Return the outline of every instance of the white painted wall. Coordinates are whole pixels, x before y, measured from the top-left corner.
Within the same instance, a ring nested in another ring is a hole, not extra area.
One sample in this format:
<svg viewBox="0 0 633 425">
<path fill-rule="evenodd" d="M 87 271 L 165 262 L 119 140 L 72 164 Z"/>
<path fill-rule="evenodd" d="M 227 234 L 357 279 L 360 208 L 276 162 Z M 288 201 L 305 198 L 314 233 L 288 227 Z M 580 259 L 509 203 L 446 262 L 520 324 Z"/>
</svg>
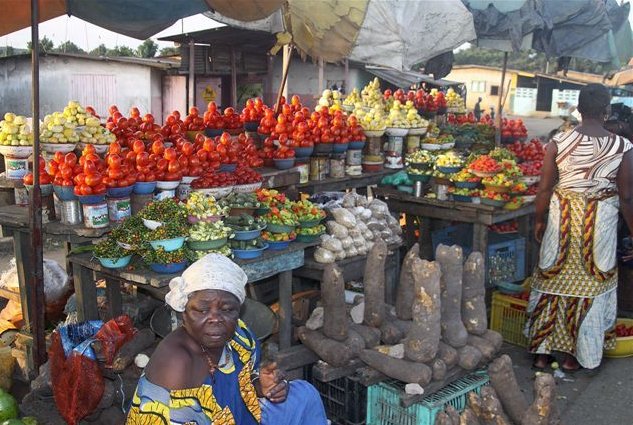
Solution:
<svg viewBox="0 0 633 425">
<path fill-rule="evenodd" d="M 62 110 L 71 98 L 71 80 L 88 81 L 87 76 L 114 76 L 114 91 L 107 91 L 86 87 L 87 92 L 93 91 L 95 97 L 100 93 L 110 93 L 98 102 L 102 105 L 114 103 L 125 113 L 133 106 L 137 106 L 143 114 L 151 112 L 157 117 L 162 117 L 162 72 L 147 66 L 117 62 L 54 56 L 43 56 L 40 61 L 40 113 L 43 115 Z M 0 60 L 0 113 L 13 112 L 27 116 L 31 116 L 31 69 L 29 57 L 18 57 Z M 107 111 L 100 108 L 96 111 L 101 115 L 107 115 Z"/>
<path fill-rule="evenodd" d="M 521 116 L 528 116 L 535 112 L 536 110 L 537 89 L 533 88 L 519 88 L 521 87 L 515 89 L 512 107 L 513 114 Z"/>
<path fill-rule="evenodd" d="M 569 116 L 569 106 L 578 106 L 578 101 L 580 90 L 562 90 L 554 89 L 552 95 L 551 116 Z M 559 102 L 564 102 L 564 107 L 559 108 Z"/>
</svg>

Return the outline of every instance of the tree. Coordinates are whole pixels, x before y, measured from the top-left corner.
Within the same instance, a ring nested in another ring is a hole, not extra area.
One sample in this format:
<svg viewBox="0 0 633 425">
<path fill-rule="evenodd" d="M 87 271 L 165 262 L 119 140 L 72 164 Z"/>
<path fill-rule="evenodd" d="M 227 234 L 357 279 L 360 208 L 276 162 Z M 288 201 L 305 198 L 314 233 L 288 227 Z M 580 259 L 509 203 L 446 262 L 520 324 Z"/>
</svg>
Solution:
<svg viewBox="0 0 633 425">
<path fill-rule="evenodd" d="M 135 51 L 131 48 L 127 46 L 115 46 L 114 49 L 108 49 L 106 53 L 106 56 L 115 57 L 132 57 L 136 56 Z"/>
<path fill-rule="evenodd" d="M 146 58 L 153 58 L 156 54 L 158 50 L 158 45 L 152 39 L 146 39 L 137 49 L 137 53 L 139 57 Z"/>
<path fill-rule="evenodd" d="M 60 52 L 66 53 L 85 54 L 86 52 L 82 49 L 70 41 L 67 41 L 55 48 L 55 51 Z"/>
<path fill-rule="evenodd" d="M 100 44 L 98 47 L 90 51 L 89 54 L 93 56 L 106 56 L 106 55 L 108 51 L 107 47 L 103 44 Z"/>
<path fill-rule="evenodd" d="M 54 51 L 54 43 L 46 36 L 43 37 L 43 38 L 39 40 L 39 50 L 42 52 L 50 52 Z M 27 44 L 28 53 L 32 51 L 32 43 L 29 41 Z"/>
<path fill-rule="evenodd" d="M 179 56 L 180 54 L 180 48 L 178 47 L 165 47 L 160 50 L 159 56 Z"/>
</svg>

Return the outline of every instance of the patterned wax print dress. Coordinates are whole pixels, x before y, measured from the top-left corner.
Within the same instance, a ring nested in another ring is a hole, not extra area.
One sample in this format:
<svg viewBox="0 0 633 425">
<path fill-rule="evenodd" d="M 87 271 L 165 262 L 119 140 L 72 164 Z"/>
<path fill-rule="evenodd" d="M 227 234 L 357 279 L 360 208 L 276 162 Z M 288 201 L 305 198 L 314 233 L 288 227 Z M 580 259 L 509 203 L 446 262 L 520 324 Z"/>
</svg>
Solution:
<svg viewBox="0 0 633 425">
<path fill-rule="evenodd" d="M 575 356 L 582 367 L 595 368 L 600 364 L 604 346 L 609 347 L 614 343 L 612 330 L 615 324 L 616 314 L 617 259 L 616 254 L 619 199 L 617 195 L 616 178 L 623 156 L 632 146 L 628 140 L 619 136 L 591 137 L 573 130 L 557 134 L 552 140 L 558 148 L 556 160 L 559 180 L 551 200 L 546 230 L 543 237 L 538 267 L 533 277 L 529 306 L 530 318 L 526 329 L 529 340 L 529 352 L 546 355 L 556 350 Z"/>
<path fill-rule="evenodd" d="M 244 323 L 240 320 L 234 337 L 227 345 L 221 359 L 221 363 L 213 376 L 208 376 L 200 387 L 180 390 L 170 390 L 151 383 L 144 375 L 140 378 L 128 416 L 126 425 L 252 425 L 256 424 L 323 425 L 327 423 L 323 406 L 318 393 L 311 385 L 304 381 L 291 381 L 287 398 L 283 403 L 272 403 L 266 399 L 258 399 L 251 378 L 252 371 L 259 368 L 260 357 L 259 346 L 256 340 Z"/>
</svg>

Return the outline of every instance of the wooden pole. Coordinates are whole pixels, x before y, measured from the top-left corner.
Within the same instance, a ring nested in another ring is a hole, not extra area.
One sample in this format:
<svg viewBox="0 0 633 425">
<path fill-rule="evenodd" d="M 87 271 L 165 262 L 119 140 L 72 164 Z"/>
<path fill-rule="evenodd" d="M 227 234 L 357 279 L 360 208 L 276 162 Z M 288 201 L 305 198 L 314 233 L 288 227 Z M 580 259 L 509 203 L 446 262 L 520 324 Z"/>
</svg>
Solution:
<svg viewBox="0 0 633 425">
<path fill-rule="evenodd" d="M 498 98 L 496 124 L 497 130 L 496 128 L 495 141 L 496 145 L 500 145 L 501 141 L 501 126 L 503 111 L 503 105 L 502 101 L 505 82 L 506 73 L 507 69 L 508 53 L 504 51 L 504 57 L 502 71 L 501 82 L 499 90 L 500 90 Z"/>
<path fill-rule="evenodd" d="M 350 85 L 349 66 L 349 62 L 347 58 L 344 61 L 344 74 L 345 94 L 352 92 L 351 91 Z"/>
<path fill-rule="evenodd" d="M 319 58 L 318 65 L 318 93 L 320 97 L 321 93 L 324 91 L 324 62 L 322 58 Z"/>
<path fill-rule="evenodd" d="M 275 105 L 275 113 L 278 114 L 281 106 L 280 104 L 281 96 L 283 95 L 287 98 L 287 84 L 288 72 L 291 60 L 292 50 L 292 46 L 285 44 L 283 52 L 283 61 L 282 78 Z"/>
<path fill-rule="evenodd" d="M 190 40 L 189 45 L 189 62 L 188 85 L 188 109 L 195 105 L 195 45 L 193 40 Z"/>
<path fill-rule="evenodd" d="M 231 46 L 230 54 L 231 66 L 231 106 L 237 109 L 237 77 L 236 58 L 234 46 Z"/>
</svg>

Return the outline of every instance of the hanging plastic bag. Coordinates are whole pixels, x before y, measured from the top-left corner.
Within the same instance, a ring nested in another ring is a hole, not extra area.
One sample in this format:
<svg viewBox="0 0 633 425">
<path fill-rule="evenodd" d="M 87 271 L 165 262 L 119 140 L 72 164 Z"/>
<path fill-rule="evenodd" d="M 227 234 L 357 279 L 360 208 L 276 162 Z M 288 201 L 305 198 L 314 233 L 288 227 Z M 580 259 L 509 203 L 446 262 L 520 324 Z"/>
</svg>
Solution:
<svg viewBox="0 0 633 425">
<path fill-rule="evenodd" d="M 102 326 L 100 330 L 96 333 L 95 337 L 101 344 L 101 354 L 107 367 L 111 367 L 113 361 L 116 353 L 122 345 L 129 341 L 135 335 L 135 330 L 131 318 L 127 315 L 121 315 L 109 321 Z"/>
</svg>

